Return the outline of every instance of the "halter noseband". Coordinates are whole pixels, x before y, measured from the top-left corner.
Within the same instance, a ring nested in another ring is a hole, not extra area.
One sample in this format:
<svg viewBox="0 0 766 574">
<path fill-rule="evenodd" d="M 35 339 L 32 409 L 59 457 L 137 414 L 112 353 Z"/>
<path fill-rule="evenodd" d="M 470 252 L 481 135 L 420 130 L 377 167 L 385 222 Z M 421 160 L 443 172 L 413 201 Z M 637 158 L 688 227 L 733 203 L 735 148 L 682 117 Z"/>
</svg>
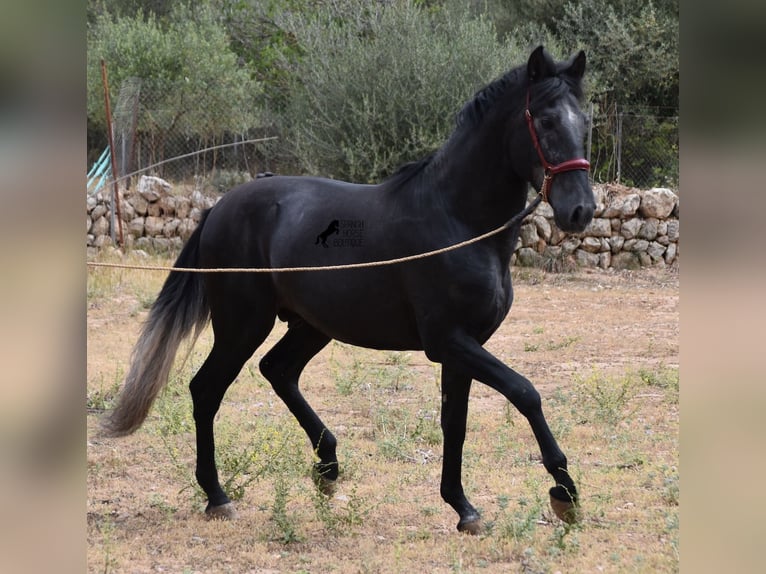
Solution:
<svg viewBox="0 0 766 574">
<path fill-rule="evenodd" d="M 556 165 L 551 165 L 545 158 L 538 139 L 529 107 L 530 93 L 528 89 L 526 96 L 526 103 L 525 114 L 526 120 L 532 141 L 545 172 L 543 183 L 540 192 L 544 201 L 548 202 L 548 194 L 554 175 L 568 171 L 580 170 L 589 171 L 590 163 L 584 158 L 567 160 Z"/>
</svg>

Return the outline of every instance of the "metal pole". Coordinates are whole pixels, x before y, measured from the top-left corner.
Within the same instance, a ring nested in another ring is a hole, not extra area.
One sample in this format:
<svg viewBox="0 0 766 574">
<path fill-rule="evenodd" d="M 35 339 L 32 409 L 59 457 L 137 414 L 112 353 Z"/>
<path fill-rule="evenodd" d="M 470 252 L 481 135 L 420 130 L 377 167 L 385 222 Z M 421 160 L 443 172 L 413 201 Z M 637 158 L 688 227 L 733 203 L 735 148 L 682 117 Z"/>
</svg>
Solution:
<svg viewBox="0 0 766 574">
<path fill-rule="evenodd" d="M 590 161 L 590 155 L 591 145 L 593 142 L 593 101 L 590 104 L 590 113 L 588 116 L 588 150 L 585 155 L 585 159 L 587 159 L 589 163 L 594 163 Z M 594 172 L 591 170 L 591 174 Z"/>
<path fill-rule="evenodd" d="M 621 177 L 621 166 L 622 144 L 622 122 L 623 118 L 621 112 L 617 114 L 617 151 L 616 166 L 617 170 L 616 177 L 616 181 L 619 185 Z"/>
<path fill-rule="evenodd" d="M 118 244 L 121 248 L 124 244 L 123 231 L 119 200 L 115 151 L 112 128 L 112 121 L 106 65 L 104 59 L 101 59 L 101 65 L 102 81 L 104 89 L 105 105 L 108 139 L 110 150 L 111 163 L 113 183 L 113 198 L 112 223 L 112 236 L 114 241 L 114 222 L 115 210 L 119 233 L 119 240 Z"/>
</svg>

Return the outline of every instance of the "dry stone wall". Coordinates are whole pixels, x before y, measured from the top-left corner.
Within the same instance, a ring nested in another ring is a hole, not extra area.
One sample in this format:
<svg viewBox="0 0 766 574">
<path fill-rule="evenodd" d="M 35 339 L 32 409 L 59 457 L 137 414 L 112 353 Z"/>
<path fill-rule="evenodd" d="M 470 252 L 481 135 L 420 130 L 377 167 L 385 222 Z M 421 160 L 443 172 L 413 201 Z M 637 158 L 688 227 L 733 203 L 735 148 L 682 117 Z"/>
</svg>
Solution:
<svg viewBox="0 0 766 574">
<path fill-rule="evenodd" d="M 597 204 L 594 219 L 581 234 L 566 234 L 555 227 L 552 208 L 543 202 L 523 223 L 515 252 L 515 264 L 525 266 L 563 266 L 575 264 L 579 266 L 622 269 L 634 269 L 645 266 L 664 266 L 676 264 L 679 256 L 679 196 L 667 187 L 642 190 L 616 185 L 595 185 L 593 189 Z"/>
<path fill-rule="evenodd" d="M 595 185 L 594 189 L 597 205 L 594 219 L 585 231 L 579 234 L 566 234 L 556 227 L 551 206 L 543 202 L 522 224 L 513 263 L 524 266 L 576 266 L 622 269 L 634 269 L 644 266 L 663 266 L 677 264 L 679 255 L 679 197 L 672 190 L 664 188 L 642 190 L 616 185 Z M 208 196 L 197 190 L 181 193 L 165 181 L 156 177 L 142 176 L 133 190 L 120 190 L 120 204 L 126 248 L 150 251 L 179 250 L 196 227 L 204 210 L 214 205 L 220 196 Z M 90 254 L 112 244 L 110 192 L 105 189 L 87 198 L 87 245 Z"/>
</svg>

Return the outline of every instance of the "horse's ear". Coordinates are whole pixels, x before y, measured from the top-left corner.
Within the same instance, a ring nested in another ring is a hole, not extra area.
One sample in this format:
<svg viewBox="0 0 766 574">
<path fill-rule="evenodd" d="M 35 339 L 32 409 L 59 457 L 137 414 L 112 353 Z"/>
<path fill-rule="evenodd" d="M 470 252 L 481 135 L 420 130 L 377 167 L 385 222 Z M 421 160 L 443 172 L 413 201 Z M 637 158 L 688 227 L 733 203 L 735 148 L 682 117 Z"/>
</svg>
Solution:
<svg viewBox="0 0 766 574">
<path fill-rule="evenodd" d="M 584 51 L 580 50 L 578 54 L 571 60 L 571 62 L 566 71 L 566 73 L 577 80 L 581 80 L 584 75 L 586 66 L 586 56 Z"/>
<path fill-rule="evenodd" d="M 544 47 L 540 44 L 532 53 L 529 58 L 527 68 L 527 72 L 530 83 L 537 82 L 554 74 L 555 72 L 554 64 L 552 60 L 545 52 Z"/>
</svg>

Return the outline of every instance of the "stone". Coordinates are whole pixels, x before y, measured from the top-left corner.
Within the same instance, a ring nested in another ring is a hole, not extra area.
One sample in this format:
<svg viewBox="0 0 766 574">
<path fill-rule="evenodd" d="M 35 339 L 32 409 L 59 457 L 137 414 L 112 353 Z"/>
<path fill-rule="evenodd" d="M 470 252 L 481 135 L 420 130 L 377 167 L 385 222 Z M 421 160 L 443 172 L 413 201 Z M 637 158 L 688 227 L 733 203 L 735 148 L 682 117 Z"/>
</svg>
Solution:
<svg viewBox="0 0 766 574">
<path fill-rule="evenodd" d="M 613 233 L 618 233 L 620 232 L 622 220 L 619 218 L 614 217 L 610 219 L 611 226 Z"/>
<path fill-rule="evenodd" d="M 536 226 L 533 224 L 523 224 L 520 230 L 520 235 L 522 247 L 531 247 L 536 245 L 539 239 Z"/>
<path fill-rule="evenodd" d="M 601 242 L 599 238 L 593 237 L 585 237 L 582 242 L 579 249 L 584 250 L 590 253 L 597 253 L 601 251 Z"/>
<path fill-rule="evenodd" d="M 89 233 L 92 226 L 93 222 L 90 216 L 86 214 L 86 234 L 88 234 Z"/>
<path fill-rule="evenodd" d="M 158 218 L 162 217 L 162 210 L 161 206 L 159 202 L 155 202 L 151 203 L 148 203 L 146 215 L 149 216 Z"/>
<path fill-rule="evenodd" d="M 173 218 L 175 219 L 166 220 L 162 230 L 162 235 L 168 238 L 171 238 L 175 236 L 177 232 L 177 230 L 181 223 L 181 219 Z"/>
<path fill-rule="evenodd" d="M 629 252 L 623 251 L 616 254 L 612 255 L 611 262 L 611 267 L 616 270 L 637 270 L 640 266 L 640 262 L 636 254 Z"/>
<path fill-rule="evenodd" d="M 553 245 L 558 245 L 568 237 L 567 233 L 563 231 L 554 224 L 551 227 L 551 233 L 548 242 Z"/>
<path fill-rule="evenodd" d="M 102 203 L 96 206 L 92 211 L 90 215 L 92 220 L 94 221 L 100 218 L 106 214 L 108 210 L 107 206 Z"/>
<path fill-rule="evenodd" d="M 148 201 L 138 194 L 134 194 L 126 201 L 133 206 L 136 214 L 140 216 L 144 216 L 147 215 Z"/>
<path fill-rule="evenodd" d="M 93 221 L 90 231 L 91 235 L 92 234 L 97 238 L 108 233 L 109 229 L 109 222 L 106 217 L 103 216 Z"/>
<path fill-rule="evenodd" d="M 190 198 L 192 207 L 201 210 L 207 209 L 207 204 L 204 195 L 198 190 L 194 190 L 192 193 Z"/>
<path fill-rule="evenodd" d="M 536 215 L 533 217 L 533 221 L 537 229 L 538 236 L 547 241 L 551 238 L 552 232 L 551 226 L 547 219 L 540 215 Z"/>
<path fill-rule="evenodd" d="M 658 233 L 658 225 L 659 221 L 655 218 L 649 218 L 644 220 L 636 236 L 641 239 L 650 240 L 650 241 L 655 239 Z"/>
<path fill-rule="evenodd" d="M 202 209 L 201 209 L 197 207 L 193 207 L 190 212 L 190 216 L 189 214 L 190 219 L 197 223 L 200 221 L 202 213 Z"/>
<path fill-rule="evenodd" d="M 666 250 L 666 247 L 655 241 L 651 241 L 647 249 L 647 252 L 652 258 L 655 261 L 661 258 L 664 254 Z"/>
<path fill-rule="evenodd" d="M 169 238 L 161 237 L 156 237 L 152 239 L 152 244 L 156 252 L 164 252 L 170 250 L 172 243 Z"/>
<path fill-rule="evenodd" d="M 151 203 L 156 201 L 163 195 L 169 192 L 173 188 L 167 181 L 155 176 L 148 176 L 144 175 L 139 178 L 136 188 L 136 192 L 148 202 Z"/>
<path fill-rule="evenodd" d="M 554 217 L 553 210 L 549 203 L 543 202 L 535 209 L 535 214 L 542 216 L 550 220 Z"/>
<path fill-rule="evenodd" d="M 625 238 L 620 235 L 615 235 L 609 239 L 611 253 L 615 254 L 621 251 L 625 242 Z"/>
<path fill-rule="evenodd" d="M 184 241 L 188 240 L 193 232 L 197 225 L 192 219 L 188 218 L 182 219 L 177 230 L 178 236 Z"/>
<path fill-rule="evenodd" d="M 150 216 L 145 218 L 144 227 L 146 236 L 153 237 L 160 235 L 162 232 L 165 222 L 161 217 Z"/>
<path fill-rule="evenodd" d="M 575 260 L 578 265 L 582 267 L 597 267 L 599 263 L 599 255 L 595 253 L 591 253 L 583 250 L 584 249 L 578 249 L 575 253 Z"/>
<path fill-rule="evenodd" d="M 112 245 L 112 240 L 110 235 L 106 234 L 100 235 L 95 237 L 93 244 L 96 248 L 102 249 L 111 245 Z"/>
<path fill-rule="evenodd" d="M 145 236 L 136 239 L 135 247 L 144 251 L 152 251 L 152 240 Z"/>
<path fill-rule="evenodd" d="M 573 254 L 577 249 L 580 245 L 582 241 L 578 238 L 574 237 L 569 237 L 563 241 L 561 245 L 563 252 L 567 255 Z"/>
<path fill-rule="evenodd" d="M 607 218 L 618 217 L 624 219 L 634 216 L 640 205 L 641 201 L 641 196 L 636 193 L 628 193 L 626 194 L 614 194 L 610 197 L 607 197 L 606 207 L 601 214 L 601 218 Z"/>
<path fill-rule="evenodd" d="M 645 252 L 641 252 L 637 254 L 641 266 L 651 266 L 653 262 L 651 258 L 648 253 Z"/>
<path fill-rule="evenodd" d="M 171 195 L 166 195 L 161 197 L 157 202 L 160 209 L 160 216 L 165 217 L 173 217 L 176 213 L 176 198 Z"/>
<path fill-rule="evenodd" d="M 88 213 L 92 212 L 92 211 L 98 204 L 98 200 L 92 195 L 88 195 L 86 201 L 86 208 Z"/>
<path fill-rule="evenodd" d="M 540 256 L 534 249 L 527 247 L 523 247 L 517 251 L 516 264 L 520 266 L 527 267 L 532 267 L 537 266 L 540 260 Z"/>
<path fill-rule="evenodd" d="M 594 218 L 580 235 L 582 236 L 599 237 L 610 237 L 612 234 L 612 227 L 609 219 L 599 218 Z"/>
<path fill-rule="evenodd" d="M 632 247 L 632 251 L 637 252 L 646 252 L 650 243 L 646 240 L 642 239 L 637 239 Z"/>
<path fill-rule="evenodd" d="M 608 269 L 611 265 L 611 253 L 608 251 L 599 254 L 599 261 L 598 266 L 603 269 Z"/>
<path fill-rule="evenodd" d="M 667 220 L 663 220 L 658 222 L 657 233 L 658 236 L 663 236 L 667 235 Z"/>
<path fill-rule="evenodd" d="M 600 217 L 603 212 L 605 208 L 607 193 L 605 186 L 597 185 L 592 187 L 592 189 L 596 206 L 595 207 L 594 217 Z"/>
<path fill-rule="evenodd" d="M 658 236 L 655 240 L 656 241 L 661 244 L 661 245 L 666 246 L 670 244 L 670 240 L 668 239 L 667 235 L 660 235 L 662 236 Z"/>
<path fill-rule="evenodd" d="M 176 198 L 175 211 L 176 209 L 176 216 L 180 219 L 184 219 L 188 218 L 191 210 L 191 200 L 186 197 L 180 196 Z"/>
<path fill-rule="evenodd" d="M 668 239 L 672 242 L 677 242 L 679 238 L 679 233 L 680 227 L 679 220 L 675 219 L 667 220 L 667 233 Z"/>
<path fill-rule="evenodd" d="M 136 216 L 135 210 L 129 202 L 122 200 L 120 203 L 120 214 L 121 218 L 124 222 L 128 222 L 135 218 Z"/>
<path fill-rule="evenodd" d="M 664 257 L 666 264 L 671 264 L 675 260 L 677 252 L 677 245 L 674 243 L 670 243 L 667 247 L 665 252 Z"/>
<path fill-rule="evenodd" d="M 623 222 L 621 228 L 621 235 L 626 239 L 631 239 L 635 238 L 642 225 L 642 220 L 637 218 L 633 218 Z"/>
<path fill-rule="evenodd" d="M 128 224 L 128 233 L 137 238 L 142 237 L 144 233 L 144 217 L 138 217 L 131 220 Z"/>
<path fill-rule="evenodd" d="M 673 211 L 678 200 L 678 196 L 671 190 L 667 188 L 652 188 L 641 193 L 641 201 L 638 212 L 643 216 L 647 218 L 651 217 L 661 219 L 667 218 Z"/>
</svg>

